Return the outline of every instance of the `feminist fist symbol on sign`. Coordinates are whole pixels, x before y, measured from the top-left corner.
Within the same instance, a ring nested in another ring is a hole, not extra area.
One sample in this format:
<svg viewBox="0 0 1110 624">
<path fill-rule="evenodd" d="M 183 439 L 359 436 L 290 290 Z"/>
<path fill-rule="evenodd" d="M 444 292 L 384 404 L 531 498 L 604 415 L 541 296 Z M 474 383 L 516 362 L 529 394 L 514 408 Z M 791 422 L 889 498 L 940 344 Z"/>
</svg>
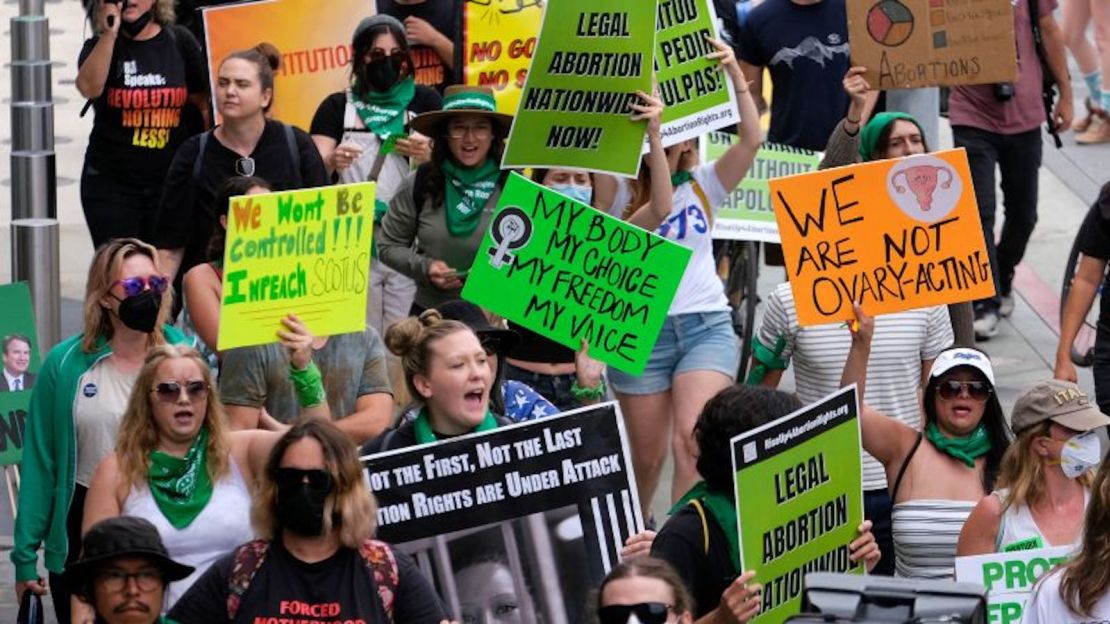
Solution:
<svg viewBox="0 0 1110 624">
<path fill-rule="evenodd" d="M 532 224 L 526 213 L 519 207 L 512 206 L 504 209 L 495 218 L 491 227 L 491 234 L 497 247 L 488 248 L 488 252 L 492 257 L 489 264 L 498 270 L 507 265 L 511 265 L 515 257 L 509 251 L 519 249 L 527 244 L 532 234 Z"/>
</svg>

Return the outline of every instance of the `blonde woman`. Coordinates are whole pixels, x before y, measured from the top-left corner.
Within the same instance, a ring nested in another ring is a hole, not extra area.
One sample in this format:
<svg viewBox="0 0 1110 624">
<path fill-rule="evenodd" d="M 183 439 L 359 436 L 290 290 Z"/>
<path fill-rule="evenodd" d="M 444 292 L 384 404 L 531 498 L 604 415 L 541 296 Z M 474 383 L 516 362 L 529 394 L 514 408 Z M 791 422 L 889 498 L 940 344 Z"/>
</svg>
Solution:
<svg viewBox="0 0 1110 624">
<path fill-rule="evenodd" d="M 344 622 L 438 624 L 447 616 L 432 587 L 410 558 L 371 538 L 375 532 L 377 507 L 365 483 L 361 464 L 349 438 L 329 422 L 317 419 L 295 424 L 275 445 L 265 466 L 251 515 L 254 528 L 261 539 L 242 545 L 210 567 L 169 613 L 169 619 L 180 622 L 250 622 L 309 614 L 288 610 L 300 606 L 326 609 L 327 621 Z"/>
<path fill-rule="evenodd" d="M 1107 591 L 1110 586 L 1110 530 L 1110 464 L 1103 463 L 1094 479 L 1080 549 L 1072 560 L 1043 579 L 1036 589 L 1025 610 L 1023 618 L 1024 624 L 1051 624 L 1107 621 L 1110 617 L 1110 598 Z"/>
<path fill-rule="evenodd" d="M 976 505 L 961 532 L 956 554 L 960 556 L 1058 546 L 1078 546 L 1083 531 L 1084 515 L 1088 503 L 1092 478 L 1090 470 L 1099 464 L 1101 456 L 1098 429 L 1110 425 L 1110 418 L 1100 412 L 1091 399 L 1073 383 L 1059 380 L 1041 381 L 1017 399 L 1010 421 L 1017 437 L 1003 456 L 997 483 L 999 487 Z"/>
<path fill-rule="evenodd" d="M 97 464 L 114 449 L 119 424 L 146 354 L 151 348 L 161 344 L 185 342 L 186 338 L 176 329 L 164 325 L 172 297 L 166 296 L 169 282 L 158 266 L 155 248 L 135 239 L 116 239 L 97 249 L 87 274 L 83 331 L 61 342 L 48 353 L 35 384 L 25 430 L 21 470 L 22 478 L 11 559 L 15 566 L 16 590 L 20 598 L 25 590 L 44 594 L 47 585 L 39 578 L 37 549 L 42 545 L 59 622 L 69 622 L 69 590 L 61 577 L 66 563 L 76 559 L 80 549 L 80 530 L 86 492 Z"/>
</svg>

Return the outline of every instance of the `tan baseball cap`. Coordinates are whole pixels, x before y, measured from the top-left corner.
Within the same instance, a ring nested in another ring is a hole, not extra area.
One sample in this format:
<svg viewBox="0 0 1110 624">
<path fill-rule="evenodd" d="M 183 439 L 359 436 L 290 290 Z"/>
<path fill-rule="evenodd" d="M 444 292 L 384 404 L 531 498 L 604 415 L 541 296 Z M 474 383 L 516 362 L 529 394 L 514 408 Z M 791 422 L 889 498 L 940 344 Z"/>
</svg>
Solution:
<svg viewBox="0 0 1110 624">
<path fill-rule="evenodd" d="M 1012 412 L 1011 427 L 1016 433 L 1048 420 L 1077 431 L 1088 431 L 1110 425 L 1110 417 L 1102 413 L 1090 397 L 1075 384 L 1067 381 L 1053 379 L 1039 382 L 1024 392 L 1016 401 Z"/>
</svg>

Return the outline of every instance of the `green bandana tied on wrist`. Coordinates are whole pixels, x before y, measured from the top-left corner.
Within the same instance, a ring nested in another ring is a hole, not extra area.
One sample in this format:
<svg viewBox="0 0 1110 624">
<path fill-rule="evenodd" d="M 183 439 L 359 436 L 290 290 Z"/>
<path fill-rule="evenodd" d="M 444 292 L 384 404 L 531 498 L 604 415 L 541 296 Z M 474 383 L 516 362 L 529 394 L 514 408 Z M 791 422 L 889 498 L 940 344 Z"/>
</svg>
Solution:
<svg viewBox="0 0 1110 624">
<path fill-rule="evenodd" d="M 383 140 L 391 136 L 403 134 L 405 119 L 404 115 L 415 95 L 415 80 L 410 77 L 396 84 L 389 91 L 379 92 L 369 88 L 364 95 L 359 95 L 356 88 L 350 92 L 350 100 L 356 112 L 368 130 Z"/>
<path fill-rule="evenodd" d="M 984 424 L 980 423 L 972 433 L 963 437 L 947 437 L 942 434 L 934 421 L 929 421 L 925 430 L 925 436 L 938 450 L 964 463 L 970 468 L 975 468 L 975 459 L 984 455 L 991 450 L 992 445 Z"/>
<path fill-rule="evenodd" d="M 419 413 L 414 422 L 414 434 L 418 444 L 423 444 L 437 442 L 439 438 L 432 429 L 426 408 L 422 408 Z M 487 409 L 485 416 L 481 423 L 469 433 L 489 431 L 497 428 L 498 424 L 492 412 Z"/>
<path fill-rule="evenodd" d="M 730 558 L 736 570 L 740 570 L 738 523 L 735 501 L 723 493 L 715 491 L 709 489 L 705 481 L 700 481 L 681 497 L 668 512 L 671 517 L 694 500 L 699 501 L 716 521 L 727 539 Z"/>
<path fill-rule="evenodd" d="M 212 496 L 213 486 L 206 464 L 208 431 L 204 426 L 183 459 L 160 451 L 151 451 L 148 478 L 150 491 L 159 509 L 174 528 L 182 529 L 188 526 L 203 510 Z"/>
<path fill-rule="evenodd" d="M 441 169 L 446 179 L 445 200 L 445 208 L 447 228 L 452 237 L 469 236 L 477 227 L 485 205 L 495 191 L 500 172 L 498 165 L 492 159 L 488 159 L 482 164 L 473 168 L 461 167 L 449 160 L 442 162 Z"/>
</svg>

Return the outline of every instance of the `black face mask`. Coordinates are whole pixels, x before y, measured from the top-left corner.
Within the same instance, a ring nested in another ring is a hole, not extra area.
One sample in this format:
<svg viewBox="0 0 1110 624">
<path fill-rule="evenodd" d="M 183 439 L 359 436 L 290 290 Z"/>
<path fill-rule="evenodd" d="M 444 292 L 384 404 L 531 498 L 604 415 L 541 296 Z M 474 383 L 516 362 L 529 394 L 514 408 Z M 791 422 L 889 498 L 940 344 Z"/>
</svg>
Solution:
<svg viewBox="0 0 1110 624">
<path fill-rule="evenodd" d="M 330 478 L 323 483 L 311 478 L 306 482 L 302 479 L 279 479 L 277 481 L 277 494 L 276 517 L 282 527 L 296 534 L 307 537 L 316 537 L 323 533 L 323 524 L 325 503 L 333 488 Z"/>
<path fill-rule="evenodd" d="M 147 25 L 152 20 L 152 11 L 146 11 L 132 22 L 122 21 L 120 28 L 123 33 L 130 38 L 134 39 Z"/>
<path fill-rule="evenodd" d="M 148 334 L 154 331 L 157 321 L 162 301 L 162 295 L 152 290 L 145 290 L 137 295 L 120 300 L 117 314 L 123 324 L 130 329 Z"/>
<path fill-rule="evenodd" d="M 367 63 L 363 73 L 367 82 L 376 92 L 388 91 L 399 81 L 402 70 L 407 62 L 404 56 L 398 54 L 380 58 Z"/>
</svg>

